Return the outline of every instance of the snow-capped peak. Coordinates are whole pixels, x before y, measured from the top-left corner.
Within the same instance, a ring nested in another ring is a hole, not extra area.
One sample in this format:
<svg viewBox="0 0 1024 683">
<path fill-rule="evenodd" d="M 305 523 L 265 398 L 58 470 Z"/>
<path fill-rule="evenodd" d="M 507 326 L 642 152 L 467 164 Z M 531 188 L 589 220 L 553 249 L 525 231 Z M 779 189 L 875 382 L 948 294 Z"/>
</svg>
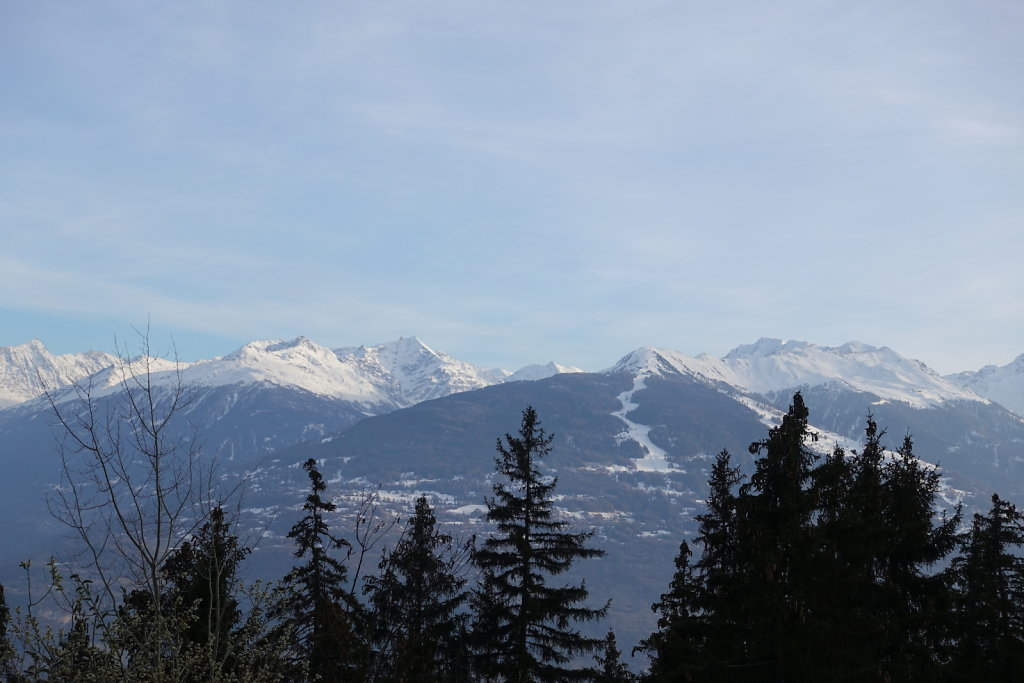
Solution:
<svg viewBox="0 0 1024 683">
<path fill-rule="evenodd" d="M 763 338 L 752 344 L 739 346 L 720 359 L 705 355 L 694 358 L 672 351 L 648 348 L 638 349 L 620 360 L 611 371 L 645 372 L 651 374 L 686 374 L 714 381 L 721 381 L 749 392 L 761 393 L 834 383 L 841 383 L 854 390 L 872 393 L 884 399 L 903 402 L 918 407 L 934 405 L 947 400 L 983 400 L 974 392 L 943 378 L 919 361 L 905 358 L 887 347 L 879 348 L 853 341 L 838 347 L 824 347 L 806 342 Z"/>
<path fill-rule="evenodd" d="M 563 372 L 579 372 L 576 368 L 552 364 L 525 367 L 515 374 L 502 369 L 484 369 L 435 350 L 415 337 L 403 337 L 393 342 L 371 346 L 331 349 L 302 336 L 289 340 L 255 340 L 224 356 L 188 363 L 141 357 L 127 361 L 112 355 L 93 352 L 55 357 L 37 339 L 16 347 L 0 347 L 0 409 L 39 396 L 45 388 L 60 389 L 76 381 L 88 386 L 93 397 L 119 391 L 126 376 L 145 375 L 155 387 L 171 387 L 179 381 L 191 387 L 218 387 L 232 385 L 276 385 L 304 390 L 325 397 L 378 406 L 405 407 L 426 400 L 496 384 L 513 379 L 539 379 Z M 76 394 L 68 389 L 57 400 L 71 400 Z"/>
<path fill-rule="evenodd" d="M 503 381 L 509 382 L 516 381 L 534 381 L 548 378 L 558 374 L 567 373 L 579 373 L 584 371 L 575 367 L 562 365 L 552 362 L 542 365 L 538 364 L 528 365 L 521 368 L 507 377 Z"/>
<path fill-rule="evenodd" d="M 263 340 L 250 342 L 229 355 L 196 363 L 183 372 L 183 380 L 189 384 L 215 386 L 241 383 L 246 384 L 263 382 L 301 389 L 323 396 L 360 402 L 377 403 L 385 400 L 377 386 L 327 348 L 301 336 L 291 340 Z"/>
<path fill-rule="evenodd" d="M 399 405 L 405 406 L 463 391 L 484 387 L 495 383 L 492 374 L 470 363 L 457 360 L 444 353 L 436 351 L 415 337 L 403 337 L 396 341 L 377 345 L 335 349 L 334 353 L 342 361 L 357 367 L 362 374 L 373 379 L 377 386 Z"/>
<path fill-rule="evenodd" d="M 1003 406 L 1019 415 L 1024 416 L 1024 354 L 1020 354 L 1015 360 L 1004 366 L 988 365 L 977 371 L 967 371 L 946 376 L 947 379 Z"/>
<path fill-rule="evenodd" d="M 604 372 L 611 373 L 626 372 L 634 374 L 661 375 L 683 375 L 716 381 L 724 381 L 733 384 L 735 379 L 723 361 L 705 354 L 695 357 L 691 357 L 676 351 L 651 347 L 642 347 L 626 355 L 611 368 Z"/>
<path fill-rule="evenodd" d="M 59 389 L 112 365 L 116 359 L 110 354 L 94 351 L 72 354 L 52 355 L 39 339 L 33 339 L 22 345 L 0 347 L 0 408 L 23 402 L 41 395 L 44 391 Z"/>
<path fill-rule="evenodd" d="M 726 360 L 737 358 L 748 358 L 763 357 L 775 354 L 782 350 L 788 345 L 790 349 L 807 345 L 803 342 L 784 342 L 780 339 L 774 338 L 762 337 L 752 344 L 747 344 L 738 346 L 730 351 L 723 359 Z"/>
</svg>

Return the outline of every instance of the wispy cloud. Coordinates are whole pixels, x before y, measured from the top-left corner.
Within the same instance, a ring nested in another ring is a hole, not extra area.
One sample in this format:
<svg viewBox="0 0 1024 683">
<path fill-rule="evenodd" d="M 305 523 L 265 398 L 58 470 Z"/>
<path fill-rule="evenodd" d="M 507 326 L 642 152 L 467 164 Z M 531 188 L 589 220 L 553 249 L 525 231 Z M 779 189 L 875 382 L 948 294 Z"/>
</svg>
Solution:
<svg viewBox="0 0 1024 683">
<path fill-rule="evenodd" d="M 1002 146 L 1010 145 L 1017 146 L 1024 140 L 1024 125 L 1017 125 L 981 118 L 962 116 L 955 116 L 938 121 L 935 125 L 939 131 L 945 133 L 954 138 L 962 141 L 987 145 Z"/>
</svg>

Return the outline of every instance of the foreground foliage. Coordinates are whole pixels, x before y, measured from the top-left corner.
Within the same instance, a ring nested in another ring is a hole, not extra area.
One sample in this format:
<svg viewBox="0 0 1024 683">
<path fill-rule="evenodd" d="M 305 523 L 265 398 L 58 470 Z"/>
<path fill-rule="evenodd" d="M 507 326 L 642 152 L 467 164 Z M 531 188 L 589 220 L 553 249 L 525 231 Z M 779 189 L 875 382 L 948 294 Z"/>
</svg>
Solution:
<svg viewBox="0 0 1024 683">
<path fill-rule="evenodd" d="M 961 513 L 937 510 L 940 472 L 915 458 L 909 435 L 894 454 L 882 448 L 883 433 L 869 416 L 862 449 L 847 453 L 839 447 L 823 458 L 809 449 L 808 411 L 798 393 L 782 423 L 749 449 L 760 457 L 748 482 L 724 450 L 711 471 L 706 512 L 698 516 L 700 557 L 695 559 L 689 543 L 682 543 L 669 590 L 654 607 L 660 628 L 639 646 L 651 659 L 648 681 L 868 681 L 1009 680 L 1024 664 L 1021 620 L 1024 615 L 1024 575 L 1020 559 L 1011 552 L 1023 542 L 1020 514 L 996 497 L 989 515 L 976 515 L 971 531 L 958 535 Z"/>
</svg>

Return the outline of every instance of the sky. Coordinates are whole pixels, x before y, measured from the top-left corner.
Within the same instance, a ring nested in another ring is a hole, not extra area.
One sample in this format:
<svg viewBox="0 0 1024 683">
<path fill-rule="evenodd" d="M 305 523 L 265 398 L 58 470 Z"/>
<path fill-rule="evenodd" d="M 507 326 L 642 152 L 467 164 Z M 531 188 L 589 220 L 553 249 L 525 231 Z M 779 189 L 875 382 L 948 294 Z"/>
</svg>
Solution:
<svg viewBox="0 0 1024 683">
<path fill-rule="evenodd" d="M 1009 362 L 1024 351 L 1024 8 L 1019 0 L 701 2 L 632 0 L 364 2 L 119 1 L 12 1 L 0 8 L 0 346 L 40 339 L 56 354 L 131 345 L 148 324 L 155 347 L 175 347 L 183 361 L 225 354 L 254 339 L 308 338 L 331 347 L 378 343 L 412 335 L 464 361 L 512 369 L 549 360 L 599 371 L 640 345 L 717 355 L 763 336 L 835 345 L 854 340 L 895 349 L 944 373 Z"/>
</svg>

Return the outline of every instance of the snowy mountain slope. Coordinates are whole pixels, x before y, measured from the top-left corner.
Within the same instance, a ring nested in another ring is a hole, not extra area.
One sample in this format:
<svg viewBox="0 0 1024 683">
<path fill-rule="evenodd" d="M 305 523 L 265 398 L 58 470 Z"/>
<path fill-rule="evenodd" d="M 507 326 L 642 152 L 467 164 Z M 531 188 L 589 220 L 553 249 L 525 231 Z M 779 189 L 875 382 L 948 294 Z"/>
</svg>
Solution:
<svg viewBox="0 0 1024 683">
<path fill-rule="evenodd" d="M 140 358 L 125 364 L 120 362 L 85 380 L 94 388 L 94 395 L 105 395 L 121 390 L 122 379 L 132 373 L 143 375 L 149 372 L 154 386 L 167 389 L 180 381 L 183 385 L 199 391 L 231 386 L 282 387 L 304 391 L 321 397 L 344 400 L 369 405 L 391 403 L 386 393 L 372 377 L 368 377 L 356 366 L 339 357 L 335 352 L 302 336 L 290 341 L 270 340 L 253 341 L 226 355 L 192 363 L 177 363 L 162 359 Z M 68 391 L 65 398 L 73 398 L 75 393 Z"/>
<path fill-rule="evenodd" d="M 26 401 L 41 395 L 46 390 L 58 389 L 113 365 L 115 357 L 109 354 L 93 351 L 82 353 L 59 355 L 52 355 L 37 338 L 26 343 L 15 346 L 0 347 L 0 409 Z"/>
<path fill-rule="evenodd" d="M 986 401 L 972 390 L 942 377 L 918 361 L 905 358 L 887 347 L 879 348 L 853 341 L 838 347 L 823 347 L 804 342 L 762 338 L 753 344 L 739 346 L 720 359 L 704 354 L 695 358 L 674 351 L 645 347 L 631 352 L 607 372 L 645 372 L 656 375 L 678 374 L 726 384 L 744 391 L 761 394 L 808 386 L 839 384 L 853 391 L 873 394 L 882 399 L 904 403 L 919 408 L 929 407 L 956 400 Z"/>
<path fill-rule="evenodd" d="M 250 342 L 232 353 L 221 357 L 195 363 L 182 373 L 182 379 L 185 384 L 210 387 L 240 384 L 246 385 L 263 383 L 301 389 L 320 396 L 368 404 L 388 403 L 387 398 L 379 386 L 351 363 L 341 358 L 333 351 L 302 336 L 290 341 L 268 340 Z"/>
<path fill-rule="evenodd" d="M 407 407 L 423 401 L 512 381 L 535 381 L 563 373 L 583 372 L 577 368 L 560 365 L 552 362 L 545 365 L 529 365 L 515 372 L 498 369 L 485 369 L 468 362 L 457 360 L 445 353 L 436 351 L 414 336 L 379 345 L 335 349 L 338 358 L 353 364 L 365 375 L 374 379 L 378 386 L 400 406 Z"/>
<path fill-rule="evenodd" d="M 0 410 L 41 395 L 44 386 L 58 389 L 58 401 L 72 400 L 77 395 L 69 385 L 76 381 L 88 386 L 95 397 L 120 391 L 123 379 L 133 373 L 150 374 L 156 387 L 171 387 L 179 380 L 186 386 L 201 390 L 236 385 L 278 386 L 304 391 L 324 398 L 352 402 L 373 413 L 410 406 L 420 402 L 508 381 L 535 380 L 578 369 L 552 363 L 528 366 L 514 373 L 498 369 L 485 369 L 435 350 L 413 336 L 382 344 L 332 350 L 301 336 L 290 341 L 272 340 L 253 341 L 227 355 L 190 363 L 179 363 L 157 358 L 137 358 L 126 364 L 110 354 L 94 352 L 53 357 L 38 340 L 17 347 L 0 347 Z"/>
<path fill-rule="evenodd" d="M 1020 416 L 1024 416 L 1024 353 L 1005 366 L 988 365 L 977 371 L 968 371 L 946 376 L 947 379 L 980 395 L 987 399 L 997 402 Z"/>
<path fill-rule="evenodd" d="M 487 371 L 471 363 L 457 360 L 446 354 L 434 350 L 415 337 L 410 337 L 379 345 L 336 349 L 334 352 L 339 360 L 358 370 L 361 375 L 368 378 L 383 395 L 400 407 L 413 405 L 422 401 L 492 385 L 504 379 L 505 375 L 502 371 Z"/>
<path fill-rule="evenodd" d="M 565 366 L 552 362 L 542 365 L 537 364 L 525 366 L 502 379 L 503 382 L 522 381 L 535 381 L 548 378 L 558 374 L 573 373 L 580 373 L 584 371 L 574 366 Z"/>
</svg>

